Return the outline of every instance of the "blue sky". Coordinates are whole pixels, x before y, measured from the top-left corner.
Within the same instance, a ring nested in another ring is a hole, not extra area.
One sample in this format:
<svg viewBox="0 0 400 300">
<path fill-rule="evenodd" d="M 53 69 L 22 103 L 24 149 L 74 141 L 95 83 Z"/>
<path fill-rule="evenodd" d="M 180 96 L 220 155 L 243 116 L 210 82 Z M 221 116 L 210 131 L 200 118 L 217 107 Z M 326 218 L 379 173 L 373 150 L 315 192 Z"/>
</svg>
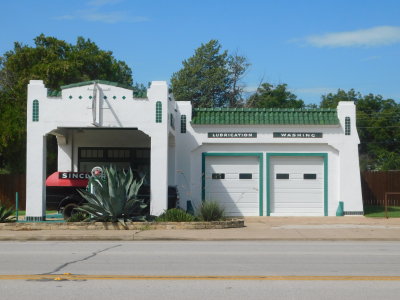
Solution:
<svg viewBox="0 0 400 300">
<path fill-rule="evenodd" d="M 254 90 L 262 80 L 273 84 L 286 83 L 292 91 L 307 103 L 319 103 L 321 95 L 341 89 L 348 90 L 352 88 L 364 94 L 371 93 L 380 94 L 386 98 L 400 99 L 399 81 L 400 63 L 400 1 L 396 0 L 331 0 L 242 0 L 168 0 L 84 0 L 78 1 L 42 0 L 3 0 L 1 6 L 0 29 L 0 54 L 13 48 L 14 40 L 33 46 L 33 38 L 42 33 L 75 43 L 77 36 L 89 37 L 103 49 L 112 51 L 117 59 L 125 61 L 132 69 L 135 82 L 144 83 L 154 80 L 169 80 L 172 74 L 181 68 L 181 62 L 191 56 L 196 48 L 212 39 L 217 39 L 226 50 L 246 56 L 252 64 L 244 80 L 249 91 Z"/>
</svg>

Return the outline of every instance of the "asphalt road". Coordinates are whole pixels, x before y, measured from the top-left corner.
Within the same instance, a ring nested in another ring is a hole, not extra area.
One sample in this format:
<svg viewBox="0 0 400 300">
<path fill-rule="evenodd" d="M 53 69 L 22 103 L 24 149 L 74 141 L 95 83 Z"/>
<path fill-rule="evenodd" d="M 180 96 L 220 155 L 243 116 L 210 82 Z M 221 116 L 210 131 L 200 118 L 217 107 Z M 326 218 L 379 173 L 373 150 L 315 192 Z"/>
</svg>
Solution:
<svg viewBox="0 0 400 300">
<path fill-rule="evenodd" d="M 309 299 L 399 299 L 400 291 L 400 242 L 234 242 L 176 242 L 157 241 L 153 242 L 0 242 L 0 299 L 116 299 L 122 297 L 130 299 Z"/>
</svg>

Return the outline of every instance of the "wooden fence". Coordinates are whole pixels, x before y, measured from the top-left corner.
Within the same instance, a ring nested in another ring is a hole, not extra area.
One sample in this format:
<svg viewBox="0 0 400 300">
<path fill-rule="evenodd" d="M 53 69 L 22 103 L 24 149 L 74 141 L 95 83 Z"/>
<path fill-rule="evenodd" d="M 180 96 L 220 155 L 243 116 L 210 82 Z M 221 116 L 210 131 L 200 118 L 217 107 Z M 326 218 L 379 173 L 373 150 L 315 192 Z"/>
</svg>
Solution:
<svg viewBox="0 0 400 300">
<path fill-rule="evenodd" d="M 384 205 L 385 193 L 388 192 L 400 192 L 400 171 L 365 171 L 361 173 L 361 178 L 363 201 L 364 205 Z M 400 206 L 400 195 L 391 195 L 389 198 L 389 205 Z"/>
<path fill-rule="evenodd" d="M 16 175 L 12 174 L 0 174 L 0 201 L 1 203 L 11 207 L 15 207 L 15 196 L 17 191 L 19 194 L 19 209 L 25 210 L 26 204 L 26 178 L 25 174 L 20 174 Z"/>
</svg>

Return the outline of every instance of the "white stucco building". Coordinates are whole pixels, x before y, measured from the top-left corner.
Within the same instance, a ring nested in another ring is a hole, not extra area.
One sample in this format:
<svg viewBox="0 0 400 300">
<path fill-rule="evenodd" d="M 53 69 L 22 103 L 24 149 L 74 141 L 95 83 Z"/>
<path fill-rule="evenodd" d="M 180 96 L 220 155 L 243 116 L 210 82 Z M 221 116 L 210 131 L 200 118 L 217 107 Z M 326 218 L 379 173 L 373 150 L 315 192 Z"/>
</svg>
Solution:
<svg viewBox="0 0 400 300">
<path fill-rule="evenodd" d="M 153 81 L 147 92 L 147 98 L 135 98 L 131 89 L 112 82 L 100 81 L 84 82 L 61 87 L 61 92 L 54 92 L 47 89 L 41 80 L 31 80 L 28 86 L 27 119 L 27 201 L 26 210 L 27 220 L 43 220 L 45 216 L 45 193 L 46 135 L 53 134 L 58 138 L 58 171 L 81 172 L 90 171 L 93 166 L 114 164 L 120 167 L 130 166 L 149 177 L 151 189 L 151 214 L 158 215 L 167 208 L 167 185 L 177 185 L 180 196 L 180 207 L 186 210 L 188 203 L 197 208 L 202 200 L 219 201 L 225 208 L 228 216 L 335 216 L 340 202 L 344 202 L 344 214 L 363 214 L 358 153 L 359 140 L 356 128 L 355 105 L 351 102 L 340 102 L 337 109 L 294 110 L 288 109 L 193 109 L 189 101 L 176 102 L 168 92 L 167 82 Z"/>
</svg>

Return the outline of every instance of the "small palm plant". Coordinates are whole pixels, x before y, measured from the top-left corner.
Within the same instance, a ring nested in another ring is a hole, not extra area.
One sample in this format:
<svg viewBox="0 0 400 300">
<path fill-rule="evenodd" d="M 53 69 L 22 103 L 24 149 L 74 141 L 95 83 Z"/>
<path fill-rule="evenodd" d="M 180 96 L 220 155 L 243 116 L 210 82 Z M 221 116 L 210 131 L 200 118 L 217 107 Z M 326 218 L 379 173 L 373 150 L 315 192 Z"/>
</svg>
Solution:
<svg viewBox="0 0 400 300">
<path fill-rule="evenodd" d="M 14 211 L 12 208 L 8 208 L 4 205 L 0 203 L 0 223 L 10 222 L 14 222 L 15 220 Z"/>
<path fill-rule="evenodd" d="M 89 178 L 89 185 L 91 185 L 93 189 L 92 193 L 85 190 L 79 190 L 80 194 L 87 200 L 87 203 L 76 209 L 91 215 L 92 219 L 104 222 L 108 221 L 115 222 L 119 222 L 125 225 L 125 221 L 131 219 L 135 216 L 140 215 L 141 211 L 148 206 L 146 205 L 143 199 L 137 199 L 138 192 L 143 182 L 143 178 L 140 180 L 136 180 L 131 169 L 127 171 L 118 171 L 113 167 L 105 168 L 105 178 L 93 177 Z M 136 219 L 140 219 L 138 216 Z"/>
</svg>

